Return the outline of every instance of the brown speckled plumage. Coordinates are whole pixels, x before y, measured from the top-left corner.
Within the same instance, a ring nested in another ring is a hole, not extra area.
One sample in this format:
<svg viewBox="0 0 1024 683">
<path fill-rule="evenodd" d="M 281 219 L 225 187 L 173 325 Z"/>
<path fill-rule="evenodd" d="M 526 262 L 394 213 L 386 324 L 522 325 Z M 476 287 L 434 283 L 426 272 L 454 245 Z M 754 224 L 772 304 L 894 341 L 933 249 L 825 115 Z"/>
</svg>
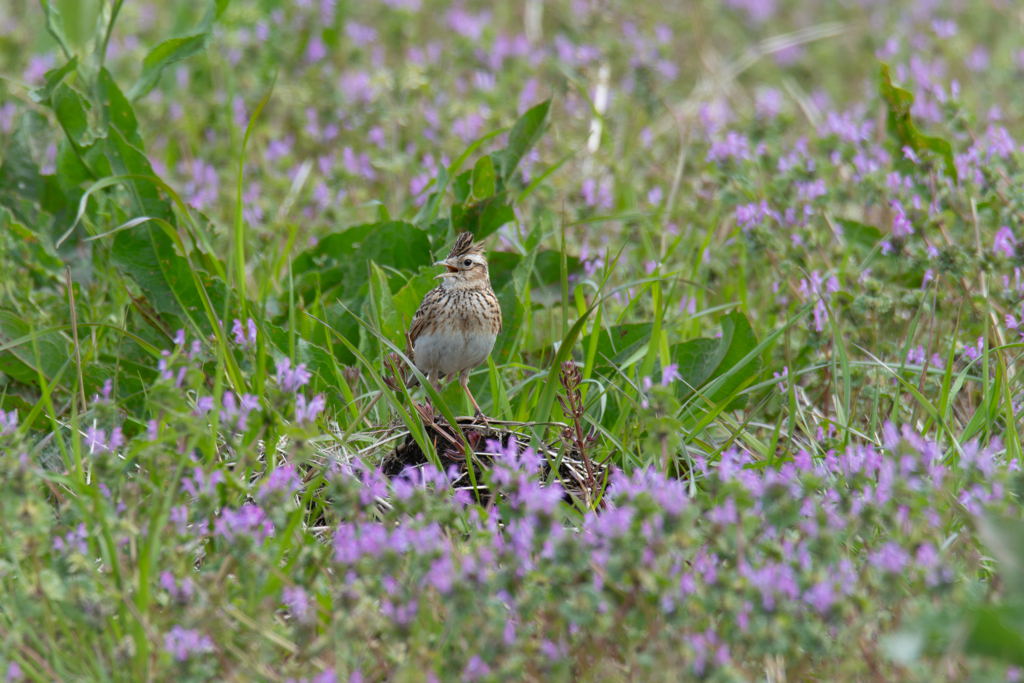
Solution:
<svg viewBox="0 0 1024 683">
<path fill-rule="evenodd" d="M 467 385 L 470 372 L 486 360 L 502 327 L 500 306 L 491 286 L 482 244 L 473 242 L 472 234 L 464 231 L 457 238 L 447 258 L 436 264 L 445 266 L 446 272 L 438 276 L 442 281 L 441 285 L 427 293 L 412 320 L 407 337 L 407 355 L 436 389 L 440 389 L 440 380 L 458 373 L 461 385 L 468 395 L 478 414 L 482 414 Z"/>
</svg>

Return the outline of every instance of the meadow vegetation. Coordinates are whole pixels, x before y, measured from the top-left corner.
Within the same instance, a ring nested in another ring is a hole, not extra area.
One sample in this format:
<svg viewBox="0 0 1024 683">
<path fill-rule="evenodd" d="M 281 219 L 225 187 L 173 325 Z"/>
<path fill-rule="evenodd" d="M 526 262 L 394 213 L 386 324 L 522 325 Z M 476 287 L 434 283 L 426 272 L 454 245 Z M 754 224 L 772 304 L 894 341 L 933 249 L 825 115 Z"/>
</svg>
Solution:
<svg viewBox="0 0 1024 683">
<path fill-rule="evenodd" d="M 1024 14 L 1010 1 L 765 0 L 448 2 L 444 0 L 212 0 L 205 2 L 15 0 L 0 5 L 0 675 L 7 681 L 769 681 L 992 681 L 1024 678 L 1024 537 L 1021 435 L 1024 316 L 1024 47 Z M 505 324 L 490 357 L 470 381 L 491 426 L 477 423 L 459 386 L 412 388 L 404 332 L 456 234 L 468 230 L 484 242 Z"/>
</svg>

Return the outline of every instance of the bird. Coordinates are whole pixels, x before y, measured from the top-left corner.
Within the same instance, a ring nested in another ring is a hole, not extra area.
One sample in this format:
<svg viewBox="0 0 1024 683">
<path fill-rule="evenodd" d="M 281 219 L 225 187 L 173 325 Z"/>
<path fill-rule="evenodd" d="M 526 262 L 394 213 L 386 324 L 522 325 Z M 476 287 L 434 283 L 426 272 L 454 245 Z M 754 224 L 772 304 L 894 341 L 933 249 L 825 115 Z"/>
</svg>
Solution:
<svg viewBox="0 0 1024 683">
<path fill-rule="evenodd" d="M 501 306 L 491 286 L 483 244 L 475 241 L 473 234 L 467 231 L 458 235 L 447 257 L 433 265 L 445 267 L 445 271 L 435 278 L 441 280 L 440 285 L 426 294 L 412 319 L 406 338 L 407 344 L 406 355 L 428 380 L 436 391 L 441 391 L 441 380 L 459 374 L 459 382 L 475 409 L 475 415 L 487 424 L 487 420 L 468 387 L 470 373 L 487 359 L 502 328 Z"/>
</svg>

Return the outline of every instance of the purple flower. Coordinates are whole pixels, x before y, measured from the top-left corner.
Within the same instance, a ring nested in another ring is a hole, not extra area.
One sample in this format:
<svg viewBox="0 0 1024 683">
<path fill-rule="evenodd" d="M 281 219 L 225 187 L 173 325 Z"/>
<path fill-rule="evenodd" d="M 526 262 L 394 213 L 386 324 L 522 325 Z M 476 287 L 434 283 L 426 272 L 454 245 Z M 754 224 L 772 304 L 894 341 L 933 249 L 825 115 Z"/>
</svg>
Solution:
<svg viewBox="0 0 1024 683">
<path fill-rule="evenodd" d="M 159 581 L 160 586 L 169 593 L 172 598 L 180 603 L 187 603 L 191 600 L 194 590 L 194 585 L 191 579 L 186 577 L 179 583 L 171 572 L 165 570 L 160 574 Z"/>
<path fill-rule="evenodd" d="M 237 318 L 233 320 L 232 332 L 234 336 L 234 342 L 243 349 L 254 346 L 256 342 L 257 328 L 252 318 L 247 318 L 246 329 L 244 329 L 241 321 Z"/>
<path fill-rule="evenodd" d="M 661 387 L 667 387 L 674 381 L 678 379 L 682 379 L 682 375 L 678 372 L 678 364 L 674 363 L 671 363 L 662 368 Z"/>
<path fill-rule="evenodd" d="M 87 555 L 89 551 L 87 542 L 88 536 L 88 532 L 84 523 L 80 523 L 75 530 L 70 531 L 63 536 L 54 538 L 53 545 L 54 549 L 62 553 L 74 551 L 82 555 Z"/>
<path fill-rule="evenodd" d="M 18 414 L 16 410 L 12 410 L 6 413 L 2 410 L 0 410 L 0 435 L 15 432 L 18 426 Z"/>
<path fill-rule="evenodd" d="M 300 388 L 308 383 L 312 377 L 306 368 L 305 363 L 301 363 L 293 369 L 291 367 L 291 361 L 287 356 L 277 362 L 277 370 L 276 377 L 279 387 L 284 391 L 290 393 L 294 393 Z"/>
<path fill-rule="evenodd" d="M 752 158 L 749 142 L 747 137 L 734 131 L 729 131 L 724 140 L 713 142 L 706 156 L 706 160 L 718 163 L 725 163 L 731 159 L 736 161 L 747 160 Z"/>
<path fill-rule="evenodd" d="M 91 425 L 86 429 L 86 445 L 88 446 L 90 454 L 106 452 L 108 449 L 105 432 L 103 430 Z"/>
<path fill-rule="evenodd" d="M 461 7 L 457 6 L 449 11 L 447 17 L 448 26 L 458 34 L 475 42 L 479 41 L 485 29 L 491 21 L 491 12 L 483 11 L 478 14 L 471 14 Z"/>
<path fill-rule="evenodd" d="M 650 190 L 647 195 L 647 200 L 649 204 L 655 207 L 659 206 L 661 203 L 664 195 L 661 186 L 656 186 Z"/>
<path fill-rule="evenodd" d="M 726 0 L 725 5 L 736 11 L 744 11 L 754 24 L 762 24 L 776 14 L 777 9 L 775 0 Z"/>
<path fill-rule="evenodd" d="M 301 481 L 294 466 L 290 463 L 276 467 L 264 481 L 260 489 L 259 493 L 261 500 L 266 498 L 271 494 L 282 490 L 287 496 L 297 491 L 301 488 Z"/>
<path fill-rule="evenodd" d="M 324 59 L 327 55 L 327 50 L 322 38 L 318 35 L 314 35 L 309 41 L 304 56 L 304 61 L 308 64 L 314 64 Z"/>
<path fill-rule="evenodd" d="M 934 19 L 932 23 L 933 30 L 939 39 L 944 40 L 951 38 L 957 34 L 958 28 L 956 22 L 949 20 Z"/>
<path fill-rule="evenodd" d="M 209 636 L 201 635 L 198 630 L 186 629 L 179 625 L 175 625 L 165 636 L 164 643 L 166 652 L 170 653 L 178 662 L 185 662 L 192 655 L 205 653 L 214 651 L 213 642 Z"/>
<path fill-rule="evenodd" d="M 284 603 L 292 617 L 301 622 L 307 621 L 309 617 L 309 606 L 310 602 L 309 597 L 305 590 L 300 586 L 293 587 L 285 587 L 282 592 L 282 603 Z"/>
<path fill-rule="evenodd" d="M 41 83 L 47 71 L 53 68 L 56 60 L 54 54 L 48 54 L 44 55 L 34 55 L 29 58 L 29 64 L 22 74 L 22 80 L 33 85 Z"/>
<path fill-rule="evenodd" d="M 1015 254 L 1016 240 L 1011 229 L 1007 226 L 1002 226 L 995 234 L 993 242 L 993 252 L 997 254 L 1001 253 L 1007 257 L 1011 257 Z"/>
<path fill-rule="evenodd" d="M 897 239 L 908 237 L 914 234 L 914 229 L 909 219 L 908 219 L 900 202 L 894 200 L 891 203 L 894 213 L 893 222 L 893 237 Z"/>
<path fill-rule="evenodd" d="M 979 46 L 972 51 L 964 61 L 968 69 L 977 73 L 985 71 L 988 67 L 990 59 L 989 52 L 985 47 Z"/>
<path fill-rule="evenodd" d="M 477 681 L 490 673 L 490 667 L 482 659 L 479 655 L 474 655 L 467 664 L 463 672 L 462 680 L 468 682 Z"/>
<path fill-rule="evenodd" d="M 324 410 L 326 403 L 322 394 L 317 394 L 307 403 L 304 395 L 300 394 L 296 395 L 295 416 L 295 420 L 296 424 L 303 424 L 307 422 L 315 421 L 317 415 Z"/>
<path fill-rule="evenodd" d="M 252 394 L 243 394 L 237 401 L 234 392 L 226 391 L 222 398 L 223 409 L 219 413 L 220 420 L 227 425 L 231 426 L 236 433 L 246 432 L 248 415 L 261 407 L 259 399 Z"/>
<path fill-rule="evenodd" d="M 257 544 L 262 544 L 265 539 L 274 534 L 274 526 L 262 509 L 256 505 L 243 505 L 239 510 L 233 510 L 229 508 L 224 509 L 214 523 L 214 534 L 230 541 L 240 537 L 252 537 Z"/>
<path fill-rule="evenodd" d="M 877 568 L 885 572 L 895 574 L 902 572 L 909 564 L 910 560 L 910 554 L 894 541 L 889 541 L 880 548 L 869 555 L 871 563 Z"/>
<path fill-rule="evenodd" d="M 199 416 L 203 416 L 214 408 L 214 401 L 213 397 L 207 396 L 197 398 L 196 403 L 195 413 Z"/>
<path fill-rule="evenodd" d="M 24 680 L 23 676 L 23 672 L 17 662 L 11 661 L 8 666 L 5 673 L 5 683 L 20 683 L 20 681 Z"/>
<path fill-rule="evenodd" d="M 354 103 L 368 103 L 372 101 L 375 93 L 371 81 L 370 75 L 364 71 L 347 71 L 341 75 L 339 82 L 339 89 L 344 95 L 347 100 Z"/>
<path fill-rule="evenodd" d="M 356 47 L 364 47 L 369 44 L 374 43 L 377 39 L 377 32 L 373 27 L 360 24 L 356 22 L 347 22 L 345 29 L 346 35 Z"/>
<path fill-rule="evenodd" d="M 198 499 L 202 495 L 206 495 L 211 496 L 215 494 L 217 484 L 224 482 L 224 474 L 219 470 L 215 470 L 211 474 L 208 481 L 202 468 L 197 465 L 193 470 L 192 478 L 187 477 L 182 479 L 182 489 L 193 497 Z"/>
<path fill-rule="evenodd" d="M 183 190 L 184 198 L 196 208 L 201 211 L 216 201 L 219 195 L 219 176 L 215 167 L 211 164 L 207 164 L 200 159 L 194 159 L 190 169 L 183 163 L 178 165 L 178 172 L 183 175 L 188 171 L 192 176 L 186 180 Z"/>
<path fill-rule="evenodd" d="M 782 106 L 782 97 L 779 91 L 773 88 L 768 88 L 759 91 L 755 98 L 755 108 L 757 116 L 759 119 L 770 121 L 777 117 L 781 110 Z"/>
</svg>

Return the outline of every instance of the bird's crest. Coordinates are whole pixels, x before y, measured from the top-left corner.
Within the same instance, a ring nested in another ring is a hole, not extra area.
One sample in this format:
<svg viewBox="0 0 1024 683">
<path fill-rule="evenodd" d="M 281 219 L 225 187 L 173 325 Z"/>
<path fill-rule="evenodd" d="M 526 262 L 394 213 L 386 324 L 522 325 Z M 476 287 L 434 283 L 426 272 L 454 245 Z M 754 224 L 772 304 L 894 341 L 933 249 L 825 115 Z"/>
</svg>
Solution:
<svg viewBox="0 0 1024 683">
<path fill-rule="evenodd" d="M 482 255 L 484 251 L 484 246 L 482 242 L 473 243 L 474 236 L 470 231 L 464 231 L 456 239 L 448 256 L 449 259 L 469 254 Z"/>
</svg>

